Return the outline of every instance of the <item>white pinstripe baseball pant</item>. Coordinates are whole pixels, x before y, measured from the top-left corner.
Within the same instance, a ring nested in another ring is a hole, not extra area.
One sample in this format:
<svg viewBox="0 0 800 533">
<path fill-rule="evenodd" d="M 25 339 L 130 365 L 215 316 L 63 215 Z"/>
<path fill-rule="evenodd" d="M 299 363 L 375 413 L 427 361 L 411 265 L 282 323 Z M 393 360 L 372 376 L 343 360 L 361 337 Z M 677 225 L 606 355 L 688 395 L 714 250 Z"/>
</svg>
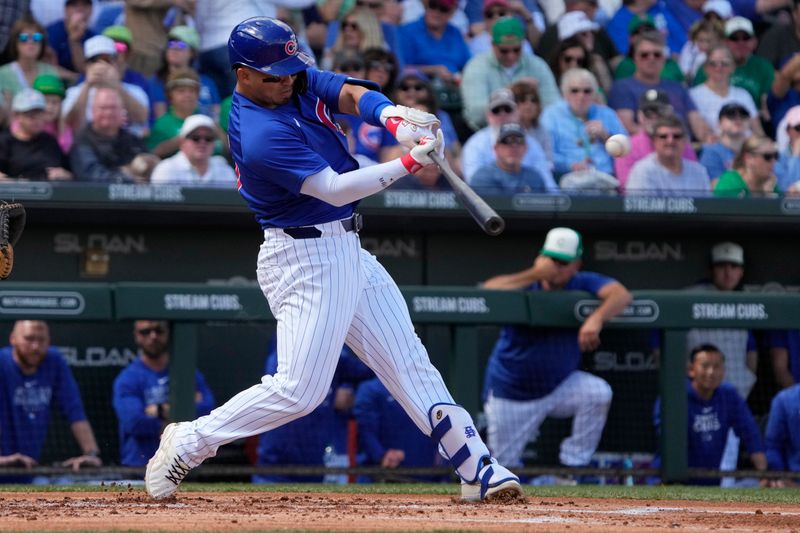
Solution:
<svg viewBox="0 0 800 533">
<path fill-rule="evenodd" d="M 364 363 L 374 371 L 424 434 L 432 433 L 427 413 L 432 405 L 441 402 L 454 403 L 438 371 L 431 363 L 424 347 L 414 331 L 405 301 L 395 283 L 376 258 L 361 248 L 356 232 L 345 232 L 338 221 L 315 226 L 323 231 L 320 238 L 294 239 L 279 229 L 268 229 L 259 254 L 257 274 L 260 286 L 278 323 L 278 369 L 274 376 L 264 375 L 260 383 L 239 393 L 209 414 L 179 428 L 175 448 L 190 468 L 215 455 L 219 446 L 278 427 L 313 411 L 324 398 L 332 380 L 342 346 L 346 342 Z"/>
</svg>

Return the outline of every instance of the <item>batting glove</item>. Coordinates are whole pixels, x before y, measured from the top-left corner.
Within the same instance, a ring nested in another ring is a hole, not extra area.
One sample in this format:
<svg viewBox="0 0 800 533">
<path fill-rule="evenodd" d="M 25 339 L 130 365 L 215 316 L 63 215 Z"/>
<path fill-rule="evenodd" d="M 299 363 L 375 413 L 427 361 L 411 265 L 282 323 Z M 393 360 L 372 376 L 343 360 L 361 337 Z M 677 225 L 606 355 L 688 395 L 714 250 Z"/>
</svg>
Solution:
<svg viewBox="0 0 800 533">
<path fill-rule="evenodd" d="M 436 131 L 440 125 L 440 121 L 435 115 L 416 109 L 400 105 L 395 106 L 388 106 L 383 109 L 380 116 L 381 121 L 397 140 L 400 144 L 409 149 L 416 147 L 419 140 L 424 137 L 434 137 Z"/>
<path fill-rule="evenodd" d="M 430 157 L 431 152 L 435 152 L 442 158 L 444 151 L 444 140 L 441 130 L 437 130 L 436 137 L 424 137 L 419 140 L 419 144 L 415 145 L 408 154 L 401 157 L 401 161 L 409 173 L 415 173 L 423 167 L 435 163 Z"/>
</svg>

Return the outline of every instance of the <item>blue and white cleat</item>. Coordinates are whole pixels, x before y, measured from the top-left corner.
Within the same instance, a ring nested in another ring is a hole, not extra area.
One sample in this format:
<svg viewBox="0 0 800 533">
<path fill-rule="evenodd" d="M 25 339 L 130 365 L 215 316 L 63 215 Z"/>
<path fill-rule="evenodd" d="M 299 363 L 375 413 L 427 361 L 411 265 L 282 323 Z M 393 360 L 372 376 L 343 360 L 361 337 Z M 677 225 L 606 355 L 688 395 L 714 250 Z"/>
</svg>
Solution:
<svg viewBox="0 0 800 533">
<path fill-rule="evenodd" d="M 524 500 L 524 495 L 518 477 L 501 465 L 492 457 L 480 470 L 476 481 L 472 483 L 466 483 L 462 481 L 462 500 L 469 501 L 500 502 L 510 502 Z"/>
</svg>

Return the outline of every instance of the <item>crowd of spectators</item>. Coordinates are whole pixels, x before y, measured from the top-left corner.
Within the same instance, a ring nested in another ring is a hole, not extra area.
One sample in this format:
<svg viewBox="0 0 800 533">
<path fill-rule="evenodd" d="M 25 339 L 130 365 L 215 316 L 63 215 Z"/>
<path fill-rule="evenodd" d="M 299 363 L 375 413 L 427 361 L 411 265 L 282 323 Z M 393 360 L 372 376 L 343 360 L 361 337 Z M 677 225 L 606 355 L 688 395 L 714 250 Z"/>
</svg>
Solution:
<svg viewBox="0 0 800 533">
<path fill-rule="evenodd" d="M 7 28 L 0 80 L 0 178 L 8 179 L 147 183 L 157 162 L 187 152 L 194 136 L 181 134 L 183 122 L 191 115 L 205 115 L 213 121 L 213 168 L 175 177 L 162 171 L 155 182 L 227 186 L 229 172 L 215 175 L 227 153 L 225 134 L 233 85 L 227 58 L 227 37 L 235 23 L 254 15 L 279 16 L 296 30 L 302 47 L 323 68 L 375 82 L 395 102 L 429 110 L 441 118 L 451 167 L 485 194 L 568 191 L 746 197 L 799 194 L 800 185 L 800 0 L 601 0 L 416 0 L 251 2 L 245 0 L 157 3 L 81 0 L 50 2 L 19 0 L 0 23 Z M 388 160 L 402 150 L 389 136 L 350 117 L 336 117 L 361 165 Z M 519 149 L 526 178 L 497 174 L 500 126 L 515 122 L 527 133 Z M 95 126 L 95 97 L 100 88 L 117 92 L 121 105 L 119 127 Z M 103 159 L 101 171 L 86 162 L 88 138 L 107 147 L 130 135 L 132 148 Z M 400 181 L 395 187 L 436 190 L 448 187 L 433 168 Z M 631 136 L 633 152 L 615 160 L 605 151 L 605 139 L 619 132 Z M 147 163 L 132 164 L 134 156 L 150 153 Z"/>
</svg>

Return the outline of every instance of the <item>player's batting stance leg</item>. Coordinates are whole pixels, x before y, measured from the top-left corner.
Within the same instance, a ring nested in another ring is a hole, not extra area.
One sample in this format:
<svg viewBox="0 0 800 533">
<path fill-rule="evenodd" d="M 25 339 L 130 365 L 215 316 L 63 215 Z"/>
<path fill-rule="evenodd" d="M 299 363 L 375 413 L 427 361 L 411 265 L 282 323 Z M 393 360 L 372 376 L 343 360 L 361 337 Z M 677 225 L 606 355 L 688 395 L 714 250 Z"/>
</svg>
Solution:
<svg viewBox="0 0 800 533">
<path fill-rule="evenodd" d="M 148 464 L 145 479 L 146 491 L 155 498 L 172 496 L 189 471 L 216 453 L 220 445 L 278 427 L 313 411 L 323 399 L 331 383 L 342 343 L 346 342 L 363 361 L 370 366 L 423 432 L 431 435 L 462 480 L 462 498 L 469 500 L 519 498 L 522 494 L 518 478 L 492 458 L 466 410 L 456 405 L 413 329 L 406 304 L 393 280 L 372 255 L 361 249 L 358 233 L 362 220 L 352 212 L 360 199 L 385 189 L 402 176 L 434 163 L 428 154 L 444 147 L 437 120 L 433 115 L 394 105 L 367 82 L 308 68 L 310 59 L 297 49 L 296 36 L 286 24 L 263 16 L 240 22 L 229 38 L 229 56 L 238 78 L 229 123 L 231 151 L 239 173 L 239 189 L 265 231 L 257 271 L 259 284 L 277 321 L 278 369 L 274 376 L 264 376 L 259 384 L 241 392 L 206 416 L 190 422 L 166 426 L 159 448 Z M 330 119 L 331 110 L 353 114 L 374 125 L 383 125 L 412 150 L 400 159 L 361 169 L 347 151 L 345 137 Z"/>
</svg>

